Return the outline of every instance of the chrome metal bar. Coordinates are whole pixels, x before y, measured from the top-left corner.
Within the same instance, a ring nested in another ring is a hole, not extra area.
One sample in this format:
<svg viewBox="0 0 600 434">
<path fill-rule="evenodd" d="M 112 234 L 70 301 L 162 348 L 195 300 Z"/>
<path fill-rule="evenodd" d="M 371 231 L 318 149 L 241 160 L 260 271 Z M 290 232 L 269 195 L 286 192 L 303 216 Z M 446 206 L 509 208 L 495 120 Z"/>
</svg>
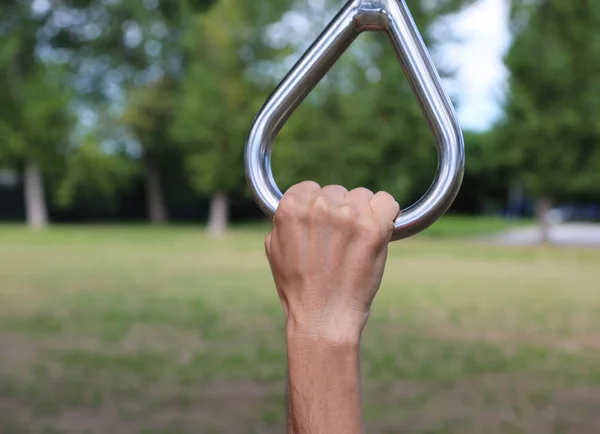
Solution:
<svg viewBox="0 0 600 434">
<path fill-rule="evenodd" d="M 269 218 L 273 218 L 282 195 L 273 177 L 270 162 L 270 156 L 275 138 L 291 115 L 362 31 L 382 31 L 387 34 L 418 103 L 433 135 L 438 151 L 438 171 L 429 189 L 414 205 L 403 210 L 396 220 L 393 241 L 409 237 L 426 229 L 441 217 L 454 201 L 462 183 L 464 168 L 464 145 L 462 133 L 455 111 L 441 84 L 440 78 L 406 4 L 404 0 L 350 0 L 346 4 L 282 81 L 269 98 L 255 119 L 246 144 L 245 155 L 246 180 L 257 204 Z"/>
</svg>

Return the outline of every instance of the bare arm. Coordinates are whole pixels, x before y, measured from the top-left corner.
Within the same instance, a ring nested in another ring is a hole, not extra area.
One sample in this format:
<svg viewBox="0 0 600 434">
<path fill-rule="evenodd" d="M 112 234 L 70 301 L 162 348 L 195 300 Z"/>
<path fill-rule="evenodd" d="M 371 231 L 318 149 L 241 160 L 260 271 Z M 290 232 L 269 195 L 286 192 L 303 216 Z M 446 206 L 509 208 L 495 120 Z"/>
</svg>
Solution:
<svg viewBox="0 0 600 434">
<path fill-rule="evenodd" d="M 387 256 L 387 248 L 393 229 L 393 221 L 399 210 L 397 203 L 386 193 L 375 194 L 365 189 L 359 189 L 349 192 L 340 186 L 331 186 L 321 189 L 316 183 L 306 182 L 290 188 L 282 200 L 275 216 L 273 230 L 266 238 L 266 250 L 286 318 L 289 393 L 288 434 L 323 434 L 327 433 L 362 434 L 364 430 L 361 401 L 359 350 L 361 334 L 369 315 L 371 303 L 380 285 Z"/>
<path fill-rule="evenodd" d="M 310 337 L 303 333 L 287 329 L 287 339 L 289 387 L 288 434 L 345 432 L 346 433 L 363 433 L 363 427 L 360 390 L 359 346 L 358 336 L 351 334 L 344 336 L 343 331 L 335 340 L 319 337 Z"/>
</svg>

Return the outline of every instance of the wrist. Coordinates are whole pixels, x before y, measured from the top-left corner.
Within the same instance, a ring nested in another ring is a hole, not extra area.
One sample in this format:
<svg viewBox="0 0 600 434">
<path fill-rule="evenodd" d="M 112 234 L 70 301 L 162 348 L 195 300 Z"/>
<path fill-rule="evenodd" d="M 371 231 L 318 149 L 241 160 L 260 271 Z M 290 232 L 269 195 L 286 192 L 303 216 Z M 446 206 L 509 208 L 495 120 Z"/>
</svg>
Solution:
<svg viewBox="0 0 600 434">
<path fill-rule="evenodd" d="M 355 327 L 324 331 L 313 327 L 308 328 L 301 328 L 288 324 L 286 332 L 286 343 L 289 368 L 291 374 L 300 367 L 303 371 L 315 369 L 322 371 L 325 365 L 334 366 L 357 366 L 360 358 L 360 346 L 361 332 Z"/>
<path fill-rule="evenodd" d="M 301 315 L 290 313 L 286 317 L 286 332 L 288 343 L 322 344 L 328 346 L 359 347 L 362 332 L 369 316 L 368 312 L 356 312 L 352 311 L 341 315 L 333 315 L 325 318 L 321 315 Z"/>
</svg>

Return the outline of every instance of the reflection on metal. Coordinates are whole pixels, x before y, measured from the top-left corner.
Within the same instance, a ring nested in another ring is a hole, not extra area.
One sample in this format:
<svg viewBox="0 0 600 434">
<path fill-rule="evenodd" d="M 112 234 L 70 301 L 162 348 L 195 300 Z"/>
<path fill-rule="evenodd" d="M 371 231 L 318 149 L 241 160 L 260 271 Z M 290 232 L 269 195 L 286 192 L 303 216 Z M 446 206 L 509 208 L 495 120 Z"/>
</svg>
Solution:
<svg viewBox="0 0 600 434">
<path fill-rule="evenodd" d="M 319 37 L 300 59 L 275 90 L 257 116 L 246 143 L 245 156 L 246 179 L 255 200 L 264 213 L 272 220 L 282 195 L 273 178 L 270 162 L 270 156 L 275 138 L 289 117 L 352 43 L 357 36 L 364 31 L 381 31 L 387 34 L 408 81 L 432 133 L 438 150 L 438 170 L 430 188 L 417 203 L 405 209 L 396 219 L 393 240 L 407 238 L 426 229 L 443 215 L 454 201 L 462 183 L 464 168 L 464 146 L 462 132 L 453 107 L 441 84 L 439 76 L 404 0 L 350 0 L 335 17 Z"/>
</svg>

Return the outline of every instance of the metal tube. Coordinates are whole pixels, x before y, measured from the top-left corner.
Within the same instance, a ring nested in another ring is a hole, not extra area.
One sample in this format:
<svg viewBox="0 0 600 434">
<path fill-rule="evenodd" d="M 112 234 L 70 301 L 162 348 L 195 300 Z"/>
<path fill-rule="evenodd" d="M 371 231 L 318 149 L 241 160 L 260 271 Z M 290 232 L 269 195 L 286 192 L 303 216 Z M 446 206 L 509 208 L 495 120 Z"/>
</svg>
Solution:
<svg viewBox="0 0 600 434">
<path fill-rule="evenodd" d="M 433 135 L 438 151 L 438 171 L 429 189 L 415 204 L 405 209 L 397 218 L 392 241 L 403 239 L 425 230 L 442 216 L 454 201 L 462 183 L 464 168 L 464 145 L 462 133 L 455 111 L 441 84 L 440 78 L 406 4 L 403 0 L 350 0 L 346 4 L 282 81 L 269 98 L 255 119 L 246 144 L 245 155 L 245 168 L 247 182 L 257 204 L 269 218 L 273 218 L 282 195 L 273 178 L 270 162 L 270 157 L 274 140 L 286 121 L 359 34 L 364 31 L 382 31 L 387 34 L 418 103 Z"/>
</svg>

